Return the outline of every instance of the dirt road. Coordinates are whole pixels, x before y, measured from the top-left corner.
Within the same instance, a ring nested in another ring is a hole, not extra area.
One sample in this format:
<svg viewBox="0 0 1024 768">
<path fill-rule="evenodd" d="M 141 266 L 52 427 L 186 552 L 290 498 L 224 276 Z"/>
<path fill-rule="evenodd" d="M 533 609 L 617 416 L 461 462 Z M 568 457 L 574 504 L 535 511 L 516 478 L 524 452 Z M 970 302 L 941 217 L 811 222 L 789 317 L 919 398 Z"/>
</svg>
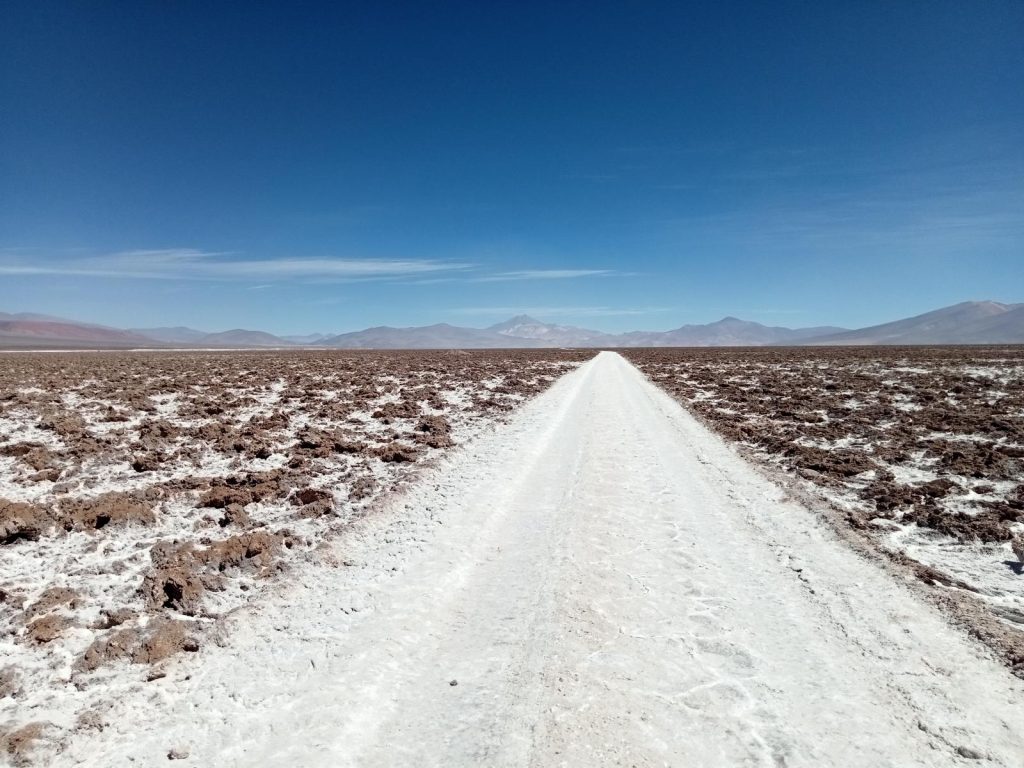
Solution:
<svg viewBox="0 0 1024 768">
<path fill-rule="evenodd" d="M 258 766 L 915 766 L 1024 764 L 1024 686 L 893 578 L 847 549 L 811 511 L 794 503 L 616 354 L 604 352 L 513 415 L 510 422 L 453 454 L 396 502 L 358 523 L 337 546 L 338 567 L 312 564 L 252 616 L 239 618 L 223 647 L 211 646 L 136 697 L 123 698 L 109 715 L 113 726 L 78 737 L 56 765 L 161 765 L 175 748 L 183 765 Z"/>
</svg>

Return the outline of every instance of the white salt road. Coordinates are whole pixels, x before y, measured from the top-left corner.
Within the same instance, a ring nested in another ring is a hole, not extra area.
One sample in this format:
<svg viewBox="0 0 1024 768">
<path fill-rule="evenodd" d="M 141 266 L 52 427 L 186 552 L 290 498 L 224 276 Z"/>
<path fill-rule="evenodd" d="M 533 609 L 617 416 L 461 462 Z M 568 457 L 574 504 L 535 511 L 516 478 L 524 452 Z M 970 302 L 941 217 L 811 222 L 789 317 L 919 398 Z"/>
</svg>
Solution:
<svg viewBox="0 0 1024 768">
<path fill-rule="evenodd" d="M 176 764 L 206 766 L 895 766 L 1020 765 L 1024 762 L 1024 686 L 893 578 L 847 549 L 811 511 L 793 502 L 615 353 L 602 353 L 516 413 L 509 423 L 463 447 L 390 506 L 357 523 L 336 549 L 341 566 L 309 566 L 287 590 L 237 622 L 224 647 L 213 646 L 115 706 L 106 730 L 79 735 L 55 765 L 164 765 L 172 748 L 190 756 Z"/>
</svg>

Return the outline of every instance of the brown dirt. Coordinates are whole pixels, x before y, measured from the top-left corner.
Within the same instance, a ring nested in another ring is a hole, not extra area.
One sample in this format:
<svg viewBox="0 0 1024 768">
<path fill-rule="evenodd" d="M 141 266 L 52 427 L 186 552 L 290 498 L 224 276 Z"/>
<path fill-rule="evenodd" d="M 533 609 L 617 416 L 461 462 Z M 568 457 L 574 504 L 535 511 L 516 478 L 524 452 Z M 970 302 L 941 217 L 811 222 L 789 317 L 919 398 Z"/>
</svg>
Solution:
<svg viewBox="0 0 1024 768">
<path fill-rule="evenodd" d="M 21 539 L 36 540 L 55 524 L 49 512 L 38 505 L 10 501 L 0 498 L 0 544 L 11 544 Z"/>
<path fill-rule="evenodd" d="M 392 463 L 415 462 L 419 454 L 416 450 L 397 442 L 392 442 L 387 444 L 375 447 L 369 450 L 370 455 L 375 456 L 385 463 Z"/>
<path fill-rule="evenodd" d="M 244 529 L 251 527 L 253 523 L 249 515 L 245 510 L 244 505 L 235 503 L 236 504 L 229 504 L 224 508 L 224 512 L 218 522 L 221 527 L 232 526 Z"/>
<path fill-rule="evenodd" d="M 327 514 L 334 510 L 334 495 L 330 491 L 314 488 L 308 488 L 297 491 L 291 498 L 291 503 L 300 508 L 299 517 L 315 517 Z"/>
<path fill-rule="evenodd" d="M 95 531 L 110 525 L 118 526 L 132 524 L 150 525 L 156 522 L 156 518 L 151 505 L 143 502 L 130 494 L 114 492 L 110 492 L 92 499 L 74 499 L 64 502 L 61 508 L 63 523 L 67 530 L 82 530 Z"/>
<path fill-rule="evenodd" d="M 43 734 L 47 727 L 45 723 L 39 722 L 32 722 L 0 734 L 0 754 L 6 754 L 13 766 L 25 766 L 31 764 L 33 747 Z"/>
<path fill-rule="evenodd" d="M 268 575 L 287 536 L 259 530 L 237 535 L 199 549 L 191 543 L 161 542 L 152 547 L 151 556 L 154 567 L 146 574 L 141 589 L 146 604 L 150 610 L 166 608 L 191 616 L 202 613 L 202 597 L 206 590 L 221 590 L 223 574 L 239 570 L 258 575 Z"/>
<path fill-rule="evenodd" d="M 28 623 L 26 631 L 26 640 L 38 644 L 49 643 L 61 635 L 68 627 L 72 626 L 72 622 L 67 618 L 58 614 L 47 614 Z"/>
<path fill-rule="evenodd" d="M 55 608 L 75 605 L 79 598 L 78 592 L 68 587 L 54 586 L 46 589 L 25 611 L 26 616 L 31 618 L 45 613 Z"/>
<path fill-rule="evenodd" d="M 95 626 L 96 629 L 110 629 L 135 620 L 138 616 L 138 612 L 134 610 L 126 608 L 120 608 L 116 609 L 106 609 L 101 612 L 101 617 Z"/>
<path fill-rule="evenodd" d="M 414 429 L 414 440 L 418 443 L 434 448 L 444 448 L 454 445 L 451 435 L 452 429 L 448 420 L 444 416 L 430 415 L 421 418 Z"/>
<path fill-rule="evenodd" d="M 198 641 L 189 631 L 189 626 L 184 622 L 171 619 L 157 618 L 142 629 L 136 627 L 113 630 L 107 635 L 96 640 L 76 663 L 76 670 L 83 672 L 90 672 L 113 662 L 124 661 L 141 664 L 154 664 L 182 651 L 197 651 L 199 647 Z"/>
</svg>

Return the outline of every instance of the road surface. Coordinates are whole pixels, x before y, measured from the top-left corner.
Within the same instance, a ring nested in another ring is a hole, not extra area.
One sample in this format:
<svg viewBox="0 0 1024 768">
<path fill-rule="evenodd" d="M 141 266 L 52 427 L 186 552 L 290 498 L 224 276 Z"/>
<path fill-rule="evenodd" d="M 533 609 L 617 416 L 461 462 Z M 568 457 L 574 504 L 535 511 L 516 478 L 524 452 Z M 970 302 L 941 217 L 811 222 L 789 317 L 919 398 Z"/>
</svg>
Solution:
<svg viewBox="0 0 1024 768">
<path fill-rule="evenodd" d="M 56 765 L 163 765 L 174 748 L 184 765 L 216 766 L 844 766 L 1024 765 L 1024 685 L 891 576 L 847 548 L 813 512 L 791 500 L 617 354 L 604 352 L 513 414 L 507 424 L 459 449 L 389 506 L 356 523 L 335 547 L 339 565 L 297 569 L 289 586 L 236 624 L 222 648 L 212 645 L 141 695 L 117 702 L 108 729 L 79 736 Z"/>
</svg>

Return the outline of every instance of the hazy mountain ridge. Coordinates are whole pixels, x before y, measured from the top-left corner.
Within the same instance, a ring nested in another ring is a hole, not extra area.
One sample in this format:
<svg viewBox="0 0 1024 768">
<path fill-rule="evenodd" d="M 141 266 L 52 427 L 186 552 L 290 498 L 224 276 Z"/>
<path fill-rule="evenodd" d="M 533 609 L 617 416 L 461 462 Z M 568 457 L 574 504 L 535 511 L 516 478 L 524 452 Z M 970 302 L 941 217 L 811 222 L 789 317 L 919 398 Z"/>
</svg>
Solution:
<svg viewBox="0 0 1024 768">
<path fill-rule="evenodd" d="M 808 344 L 837 345 L 881 345 L 1020 343 L 1024 343 L 1024 304 L 1007 304 L 991 301 L 968 301 L 908 318 L 855 330 L 815 337 L 802 342 Z"/>
<path fill-rule="evenodd" d="M 277 336 L 261 331 L 241 329 L 234 329 L 226 331 L 208 334 L 201 339 L 200 343 L 205 346 L 252 347 L 279 347 L 292 346 L 291 343 Z"/>
<path fill-rule="evenodd" d="M 128 329 L 132 332 L 156 341 L 171 344 L 183 344 L 196 343 L 209 334 L 207 332 L 181 326 L 174 327 L 150 328 L 138 328 Z"/>
<path fill-rule="evenodd" d="M 272 348 L 306 346 L 354 349 L 505 348 L 578 347 L 598 348 L 688 346 L 992 344 L 1024 344 L 1024 304 L 1008 304 L 991 301 L 969 301 L 900 320 L 855 330 L 832 327 L 786 328 L 729 317 L 707 324 L 689 324 L 665 331 L 637 331 L 615 334 L 541 321 L 526 314 L 483 328 L 462 327 L 445 323 L 411 327 L 379 326 L 346 333 L 279 336 L 256 330 L 236 329 L 214 333 L 183 327 L 118 329 L 31 313 L 0 314 L 0 346 L 25 348 L 35 344 L 48 347 L 171 347 Z"/>
<path fill-rule="evenodd" d="M 11 320 L 0 319 L 0 338 L 8 338 L 24 340 L 39 340 L 46 341 L 58 339 L 73 342 L 93 342 L 117 345 L 147 344 L 149 340 L 144 337 L 122 330 L 89 325 L 78 324 L 70 321 L 54 321 L 21 319 Z"/>
<path fill-rule="evenodd" d="M 316 345 L 321 343 L 333 334 L 317 333 L 298 335 L 285 335 L 278 337 L 285 341 L 299 345 Z"/>
<path fill-rule="evenodd" d="M 826 333 L 834 333 L 845 329 L 831 327 L 796 329 L 765 325 L 732 317 L 727 317 L 709 324 L 689 324 L 666 332 L 632 333 L 619 336 L 621 343 L 616 346 L 760 346 L 793 343 Z"/>
<path fill-rule="evenodd" d="M 428 326 L 398 328 L 387 326 L 380 326 L 334 336 L 324 340 L 322 345 L 338 348 L 392 349 L 469 348 L 501 348 L 547 346 L 534 340 L 504 335 L 490 329 L 480 329 L 461 327 L 442 323 Z"/>
<path fill-rule="evenodd" d="M 213 333 L 184 326 L 174 327 L 140 328 L 131 331 L 158 343 L 175 346 L 221 347 L 287 347 L 295 342 L 259 330 L 235 329 Z"/>
<path fill-rule="evenodd" d="M 544 342 L 548 345 L 567 346 L 586 346 L 607 344 L 608 340 L 615 338 L 615 336 L 598 331 L 569 326 L 544 323 L 528 315 L 520 315 L 503 322 L 490 326 L 487 330 L 508 338 Z"/>
</svg>

